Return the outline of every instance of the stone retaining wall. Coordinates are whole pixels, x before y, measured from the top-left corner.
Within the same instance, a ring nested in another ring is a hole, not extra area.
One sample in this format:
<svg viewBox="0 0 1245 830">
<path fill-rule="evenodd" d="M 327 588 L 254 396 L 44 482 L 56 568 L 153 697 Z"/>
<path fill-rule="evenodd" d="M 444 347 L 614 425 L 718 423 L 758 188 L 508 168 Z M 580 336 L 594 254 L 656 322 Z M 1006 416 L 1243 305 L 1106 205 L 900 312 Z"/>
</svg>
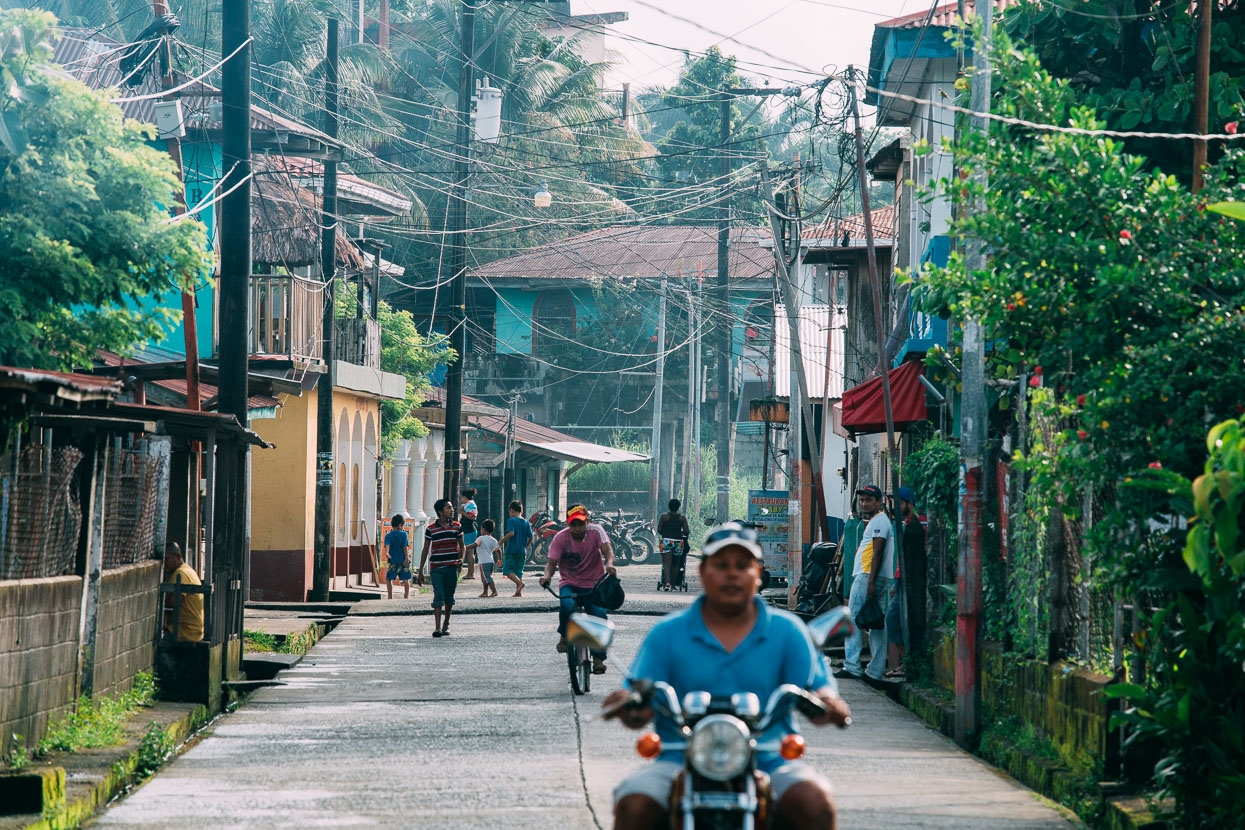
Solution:
<svg viewBox="0 0 1245 830">
<path fill-rule="evenodd" d="M 25 580 L 0 581 L 0 757 L 10 754 L 14 733 L 23 735 L 27 746 L 35 746 L 45 734 L 49 721 L 64 712 L 74 701 L 78 683 L 78 659 L 83 579 L 79 575 Z M 97 695 L 109 695 L 129 689 L 136 674 L 153 671 L 161 562 L 150 560 L 101 573 L 99 614 L 97 625 L 95 679 Z"/>
<path fill-rule="evenodd" d="M 1033 727 L 1037 736 L 1050 741 L 1066 766 L 1079 773 L 1088 772 L 1096 760 L 1106 762 L 1110 744 L 1107 739 L 1111 702 L 1102 692 L 1113 681 L 1108 677 L 1064 663 L 1051 665 L 1041 661 L 1004 654 L 999 643 L 987 643 L 982 652 L 982 699 L 984 711 L 998 717 L 1014 716 Z M 947 689 L 954 691 L 954 640 L 945 635 L 933 655 L 936 683 Z"/>
<path fill-rule="evenodd" d="M 162 563 L 156 559 L 142 562 L 103 572 L 101 579 L 100 609 L 96 640 L 95 690 L 97 695 L 111 695 L 129 690 L 136 673 L 153 671 L 155 641 L 158 631 L 158 592 L 162 574 Z"/>
<path fill-rule="evenodd" d="M 7 757 L 15 733 L 23 735 L 28 746 L 36 744 L 46 731 L 49 720 L 60 713 L 73 701 L 78 677 L 78 642 L 82 593 L 82 577 L 65 576 L 0 582 L 0 752 Z"/>
</svg>

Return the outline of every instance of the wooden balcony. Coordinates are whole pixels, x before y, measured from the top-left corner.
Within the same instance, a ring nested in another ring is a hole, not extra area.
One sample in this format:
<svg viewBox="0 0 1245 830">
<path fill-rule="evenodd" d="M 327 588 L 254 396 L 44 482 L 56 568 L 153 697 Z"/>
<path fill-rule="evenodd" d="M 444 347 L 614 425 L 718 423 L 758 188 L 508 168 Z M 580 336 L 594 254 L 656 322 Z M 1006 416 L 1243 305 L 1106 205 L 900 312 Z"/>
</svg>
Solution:
<svg viewBox="0 0 1245 830">
<path fill-rule="evenodd" d="M 339 360 L 378 370 L 380 362 L 381 338 L 379 323 L 368 316 L 336 320 L 334 359 Z"/>
<path fill-rule="evenodd" d="M 292 276 L 253 275 L 251 279 L 249 349 L 251 355 L 282 356 L 292 359 L 314 361 L 322 359 L 323 350 L 322 335 L 324 285 L 318 282 Z"/>
</svg>

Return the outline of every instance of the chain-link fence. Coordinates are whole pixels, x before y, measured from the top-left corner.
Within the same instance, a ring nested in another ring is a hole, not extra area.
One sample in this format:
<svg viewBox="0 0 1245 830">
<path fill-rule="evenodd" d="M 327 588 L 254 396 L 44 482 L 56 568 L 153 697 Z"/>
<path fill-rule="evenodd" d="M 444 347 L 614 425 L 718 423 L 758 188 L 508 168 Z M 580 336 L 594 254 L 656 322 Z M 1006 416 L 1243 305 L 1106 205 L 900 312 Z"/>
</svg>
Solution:
<svg viewBox="0 0 1245 830">
<path fill-rule="evenodd" d="M 102 565 L 106 569 L 128 565 L 153 556 L 157 488 L 160 484 L 163 460 L 147 455 L 144 445 L 137 448 L 114 450 L 110 457 L 105 488 L 106 511 L 105 515 Z"/>
<path fill-rule="evenodd" d="M 74 447 L 53 447 L 32 443 L 14 454 L 12 450 L 0 457 L 0 579 L 22 579 L 58 576 L 73 572 L 78 547 L 82 515 L 74 485 L 75 474 L 84 454 Z"/>
</svg>

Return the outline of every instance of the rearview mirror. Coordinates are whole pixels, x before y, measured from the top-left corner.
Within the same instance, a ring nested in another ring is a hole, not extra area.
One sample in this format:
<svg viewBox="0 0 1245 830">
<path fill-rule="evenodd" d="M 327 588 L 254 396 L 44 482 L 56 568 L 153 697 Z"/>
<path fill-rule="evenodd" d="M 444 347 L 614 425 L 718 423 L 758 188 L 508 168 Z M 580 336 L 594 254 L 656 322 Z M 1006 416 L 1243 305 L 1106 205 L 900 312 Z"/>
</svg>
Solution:
<svg viewBox="0 0 1245 830">
<path fill-rule="evenodd" d="M 566 631 L 566 638 L 569 643 L 578 646 L 585 646 L 592 650 L 604 652 L 608 650 L 614 634 L 614 624 L 608 620 L 582 613 L 575 613 L 570 616 Z"/>
<path fill-rule="evenodd" d="M 839 606 L 816 617 L 807 624 L 811 636 L 818 649 L 823 648 L 826 644 L 840 640 L 852 635 L 856 629 L 848 606 Z"/>
</svg>

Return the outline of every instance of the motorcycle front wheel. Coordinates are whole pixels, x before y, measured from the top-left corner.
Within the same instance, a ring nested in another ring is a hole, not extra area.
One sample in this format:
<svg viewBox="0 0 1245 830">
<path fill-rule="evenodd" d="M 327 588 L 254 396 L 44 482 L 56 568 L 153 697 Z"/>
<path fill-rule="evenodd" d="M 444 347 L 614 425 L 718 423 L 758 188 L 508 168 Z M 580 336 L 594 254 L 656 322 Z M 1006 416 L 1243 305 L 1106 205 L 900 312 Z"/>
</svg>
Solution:
<svg viewBox="0 0 1245 830">
<path fill-rule="evenodd" d="M 543 567 L 548 562 L 548 553 L 551 537 L 545 537 L 537 542 L 532 548 L 530 553 L 529 560 L 532 564 Z"/>
<path fill-rule="evenodd" d="M 636 533 L 632 535 L 634 550 L 634 564 L 647 564 L 658 561 L 657 545 L 654 539 L 645 534 Z"/>
</svg>

